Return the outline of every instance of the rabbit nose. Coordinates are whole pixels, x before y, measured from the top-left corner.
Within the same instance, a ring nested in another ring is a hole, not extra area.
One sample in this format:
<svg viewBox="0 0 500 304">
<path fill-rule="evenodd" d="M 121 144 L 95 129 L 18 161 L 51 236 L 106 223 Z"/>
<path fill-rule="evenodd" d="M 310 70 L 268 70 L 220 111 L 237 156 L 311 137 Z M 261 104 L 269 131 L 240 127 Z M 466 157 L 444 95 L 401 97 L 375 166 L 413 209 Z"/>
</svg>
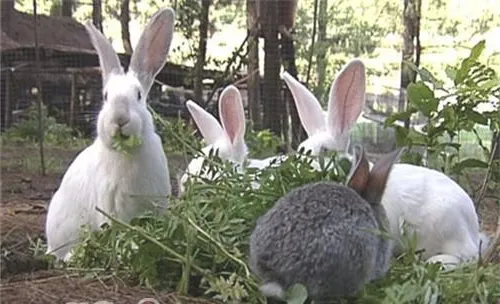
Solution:
<svg viewBox="0 0 500 304">
<path fill-rule="evenodd" d="M 127 124 L 130 120 L 128 117 L 124 116 L 120 116 L 116 119 L 116 123 L 117 123 L 119 127 L 122 127 Z"/>
</svg>

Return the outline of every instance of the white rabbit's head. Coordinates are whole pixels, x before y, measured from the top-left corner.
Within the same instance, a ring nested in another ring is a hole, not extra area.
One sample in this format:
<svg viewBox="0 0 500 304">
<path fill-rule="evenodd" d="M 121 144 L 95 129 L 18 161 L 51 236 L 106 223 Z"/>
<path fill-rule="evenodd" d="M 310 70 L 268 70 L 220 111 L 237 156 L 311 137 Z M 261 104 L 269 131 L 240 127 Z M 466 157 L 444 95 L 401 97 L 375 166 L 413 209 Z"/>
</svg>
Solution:
<svg viewBox="0 0 500 304">
<path fill-rule="evenodd" d="M 220 97 L 218 106 L 221 123 L 218 122 L 216 118 L 202 108 L 194 102 L 190 100 L 185 103 L 187 107 L 205 141 L 208 145 L 202 150 L 206 155 L 212 149 L 218 152 L 220 158 L 224 160 L 228 160 L 238 164 L 243 163 L 247 156 L 248 150 L 244 140 L 245 130 L 245 118 L 242 100 L 239 90 L 234 86 L 230 85 L 223 90 Z"/>
<path fill-rule="evenodd" d="M 317 155 L 324 151 L 333 151 L 346 152 L 349 144 L 349 139 L 350 131 L 361 113 L 365 100 L 365 67 L 361 60 L 355 59 L 346 65 L 337 76 L 331 87 L 327 112 L 322 111 L 321 105 L 315 96 L 303 85 L 289 74 L 285 71 L 282 76 L 293 96 L 300 120 L 308 136 L 308 138 L 301 143 L 298 148 L 306 151 L 311 151 L 312 155 Z"/>
<path fill-rule="evenodd" d="M 170 47 L 173 34 L 175 14 L 171 8 L 161 10 L 155 14 L 145 28 L 132 55 L 128 71 L 124 72 L 117 55 L 112 46 L 102 33 L 97 30 L 90 22 L 85 25 L 94 47 L 98 53 L 100 66 L 102 71 L 103 91 L 103 104 L 98 116 L 97 125 L 98 138 L 109 148 L 111 147 L 114 135 L 121 135 L 125 137 L 134 136 L 141 137 L 154 131 L 154 126 L 151 114 L 148 112 L 146 102 L 148 93 L 156 76 L 165 64 Z"/>
</svg>

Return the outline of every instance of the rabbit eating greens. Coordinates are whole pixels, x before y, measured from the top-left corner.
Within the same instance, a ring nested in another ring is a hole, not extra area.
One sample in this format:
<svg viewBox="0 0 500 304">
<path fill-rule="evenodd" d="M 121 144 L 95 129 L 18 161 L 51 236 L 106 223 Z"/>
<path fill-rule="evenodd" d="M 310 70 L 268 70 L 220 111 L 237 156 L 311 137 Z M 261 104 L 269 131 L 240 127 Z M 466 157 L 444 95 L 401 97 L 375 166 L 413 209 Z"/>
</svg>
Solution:
<svg viewBox="0 0 500 304">
<path fill-rule="evenodd" d="M 384 208 L 380 203 L 387 179 L 393 164 L 400 156 L 402 149 L 383 156 L 373 167 L 371 171 L 363 149 L 357 145 L 355 155 L 356 161 L 347 182 L 347 186 L 326 182 L 319 182 L 302 186 L 293 190 L 278 200 L 268 212 L 258 219 L 256 226 L 250 237 L 250 268 L 263 282 L 260 289 L 265 296 L 283 299 L 288 288 L 296 284 L 303 284 L 307 289 L 309 297 L 317 303 L 355 294 L 369 281 L 382 277 L 389 269 L 391 254 L 391 242 L 381 235 L 388 225 Z"/>
<path fill-rule="evenodd" d="M 81 225 L 89 225 L 92 230 L 98 230 L 107 219 L 95 209 L 98 207 L 107 213 L 124 221 L 128 221 L 143 211 L 155 209 L 150 197 L 167 197 L 171 190 L 167 161 L 160 138 L 155 132 L 152 116 L 147 110 L 146 97 L 157 74 L 165 64 L 173 33 L 175 14 L 172 9 L 167 8 L 156 13 L 144 30 L 132 55 L 128 72 L 124 72 L 117 55 L 106 38 L 90 22 L 86 27 L 94 47 L 97 51 L 102 72 L 103 90 L 103 104 L 98 116 L 97 125 L 97 139 L 76 157 L 64 175 L 59 188 L 54 195 L 49 205 L 45 229 L 48 246 L 47 254 L 53 254 L 59 259 L 68 260 L 71 256 L 71 250 L 78 239 Z M 140 138 L 140 144 L 127 154 L 114 149 L 114 140 L 115 136 Z M 161 198 L 160 210 L 166 206 L 166 198 Z"/>
</svg>

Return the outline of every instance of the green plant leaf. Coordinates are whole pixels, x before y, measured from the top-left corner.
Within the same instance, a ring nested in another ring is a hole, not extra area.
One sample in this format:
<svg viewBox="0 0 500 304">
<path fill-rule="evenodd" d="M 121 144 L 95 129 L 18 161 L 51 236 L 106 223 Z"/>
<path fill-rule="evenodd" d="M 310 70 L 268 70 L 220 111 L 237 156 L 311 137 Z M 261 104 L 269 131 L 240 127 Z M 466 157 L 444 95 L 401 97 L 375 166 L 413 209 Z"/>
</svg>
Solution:
<svg viewBox="0 0 500 304">
<path fill-rule="evenodd" d="M 486 41 L 482 40 L 476 44 L 471 50 L 469 57 L 468 57 L 461 61 L 460 67 L 457 71 L 455 79 L 455 85 L 457 85 L 464 82 L 471 69 L 477 61 L 483 51 L 485 47 L 485 42 Z"/>
<path fill-rule="evenodd" d="M 411 101 L 412 102 L 419 101 L 422 99 L 429 99 L 434 98 L 434 94 L 433 92 L 428 86 L 421 82 L 416 82 L 418 83 L 411 83 L 408 87 L 407 92 L 408 90 L 408 95 Z"/>
<path fill-rule="evenodd" d="M 406 60 L 405 59 L 404 64 L 405 64 L 412 70 L 416 73 L 419 73 L 419 69 L 413 62 Z"/>
<path fill-rule="evenodd" d="M 494 78 L 487 81 L 479 85 L 478 90 L 489 90 L 494 88 L 495 87 L 500 86 L 500 81 L 496 75 Z"/>
<path fill-rule="evenodd" d="M 435 98 L 434 93 L 427 85 L 422 82 L 413 83 L 408 86 L 407 92 L 411 103 L 420 111 L 426 116 L 430 116 L 431 112 L 436 111 L 438 106 L 438 99 Z"/>
<path fill-rule="evenodd" d="M 426 141 L 426 135 L 416 131 L 415 129 L 411 128 L 408 133 L 407 135 L 407 139 L 411 141 L 412 144 L 419 145 L 425 145 Z"/>
<path fill-rule="evenodd" d="M 475 61 L 479 58 L 484 50 L 486 45 L 485 40 L 482 40 L 478 42 L 471 50 L 469 58 Z"/>
<path fill-rule="evenodd" d="M 467 158 L 459 162 L 453 166 L 452 170 L 456 173 L 458 174 L 458 173 L 462 172 L 463 169 L 468 168 L 486 168 L 488 167 L 488 163 L 478 159 L 471 158 Z"/>
<path fill-rule="evenodd" d="M 446 66 L 445 71 L 446 74 L 449 79 L 455 81 L 455 80 L 457 73 L 457 69 L 454 67 L 450 66 Z"/>
<path fill-rule="evenodd" d="M 403 127 L 395 125 L 395 132 L 396 142 L 398 146 L 405 146 L 412 143 L 408 140 L 408 136 L 409 130 Z"/>
<path fill-rule="evenodd" d="M 286 291 L 286 300 L 287 304 L 303 304 L 307 300 L 308 294 L 307 290 L 305 286 L 301 284 L 296 284 L 292 286 Z"/>
<path fill-rule="evenodd" d="M 429 70 L 424 67 L 419 70 L 419 74 L 422 81 L 427 82 L 431 82 L 434 87 L 434 89 L 442 89 L 443 87 L 443 81 L 438 80 Z"/>
<path fill-rule="evenodd" d="M 468 118 L 475 122 L 479 124 L 486 125 L 488 124 L 488 118 L 484 115 L 473 110 L 469 110 L 466 114 Z"/>
<path fill-rule="evenodd" d="M 126 154 L 130 154 L 131 152 L 142 144 L 142 140 L 141 137 L 135 135 L 126 137 L 119 133 L 112 137 L 112 147 L 117 151 Z"/>
<path fill-rule="evenodd" d="M 443 123 L 446 127 L 448 129 L 455 129 L 458 121 L 457 115 L 455 112 L 454 108 L 449 106 L 445 108 L 444 108 L 442 112 L 442 116 L 443 116 L 445 120 Z"/>
<path fill-rule="evenodd" d="M 414 115 L 415 110 L 412 109 L 407 111 L 394 113 L 392 114 L 388 117 L 386 119 L 384 122 L 384 127 L 386 127 L 390 126 L 395 122 L 399 120 L 399 121 L 403 121 L 410 118 L 413 113 Z"/>
</svg>

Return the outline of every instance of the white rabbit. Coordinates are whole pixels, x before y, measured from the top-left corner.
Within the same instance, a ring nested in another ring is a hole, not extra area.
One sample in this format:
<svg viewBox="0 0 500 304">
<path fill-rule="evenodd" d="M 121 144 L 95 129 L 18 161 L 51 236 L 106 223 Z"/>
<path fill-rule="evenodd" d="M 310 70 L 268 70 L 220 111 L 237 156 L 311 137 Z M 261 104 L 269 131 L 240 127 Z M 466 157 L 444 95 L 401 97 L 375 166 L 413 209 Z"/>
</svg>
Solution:
<svg viewBox="0 0 500 304">
<path fill-rule="evenodd" d="M 156 133 L 151 114 L 147 111 L 146 98 L 155 77 L 165 64 L 173 33 L 175 14 L 172 9 L 166 8 L 156 13 L 144 30 L 132 56 L 128 72 L 124 72 L 117 55 L 106 38 L 89 22 L 86 27 L 94 47 L 97 51 L 102 72 L 103 88 L 103 105 L 98 115 L 97 126 L 97 139 L 77 156 L 64 175 L 59 188 L 54 195 L 49 205 L 46 223 L 47 253 L 67 261 L 71 257 L 72 249 L 77 242 L 81 225 L 90 225 L 91 229 L 98 230 L 108 219 L 97 211 L 96 207 L 126 222 L 145 210 L 155 210 L 155 205 L 151 197 L 161 197 L 160 210 L 166 207 L 167 201 L 166 196 L 170 195 L 171 189 L 167 160 L 160 137 Z M 128 154 L 114 150 L 112 146 L 113 137 L 119 134 L 123 136 L 138 136 L 142 143 Z"/>
<path fill-rule="evenodd" d="M 203 156 L 195 157 L 189 164 L 179 183 L 179 195 L 183 194 L 185 190 L 185 184 L 189 177 L 194 177 L 209 178 L 206 174 L 200 175 L 204 160 L 209 154 L 211 150 L 218 151 L 219 158 L 232 162 L 236 169 L 240 171 L 247 167 L 261 169 L 270 165 L 277 157 L 270 157 L 262 160 L 256 159 L 248 159 L 248 148 L 244 139 L 246 129 L 244 109 L 241 96 L 239 91 L 234 85 L 228 85 L 222 92 L 220 96 L 218 105 L 221 124 L 217 121 L 217 119 L 194 102 L 189 100 L 185 103 L 202 136 L 208 145 L 202 149 Z M 252 188 L 259 188 L 258 184 L 254 183 Z"/>
<path fill-rule="evenodd" d="M 439 262 L 450 267 L 464 261 L 476 258 L 481 250 L 487 249 L 489 239 L 486 234 L 479 232 L 478 218 L 473 202 L 466 192 L 454 181 L 441 172 L 427 168 L 406 164 L 394 164 L 382 200 L 390 223 L 391 233 L 398 238 L 401 236 L 402 225 L 405 224 L 416 233 L 418 249 L 425 249 L 423 256 L 430 262 Z M 341 70 L 331 87 L 328 110 L 323 113 L 320 103 L 308 89 L 286 72 L 282 76 L 293 95 L 301 122 L 309 137 L 299 145 L 299 149 L 311 150 L 313 155 L 317 155 L 324 150 L 346 153 L 349 145 L 349 133 L 361 113 L 365 100 L 365 67 L 361 60 L 353 60 Z M 401 253 L 402 248 L 396 245 L 394 255 Z"/>
</svg>

